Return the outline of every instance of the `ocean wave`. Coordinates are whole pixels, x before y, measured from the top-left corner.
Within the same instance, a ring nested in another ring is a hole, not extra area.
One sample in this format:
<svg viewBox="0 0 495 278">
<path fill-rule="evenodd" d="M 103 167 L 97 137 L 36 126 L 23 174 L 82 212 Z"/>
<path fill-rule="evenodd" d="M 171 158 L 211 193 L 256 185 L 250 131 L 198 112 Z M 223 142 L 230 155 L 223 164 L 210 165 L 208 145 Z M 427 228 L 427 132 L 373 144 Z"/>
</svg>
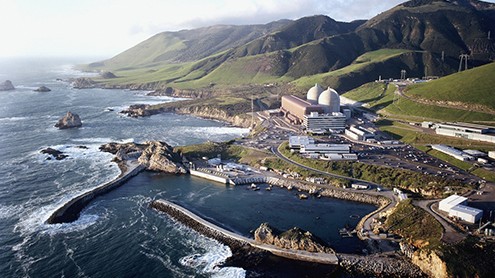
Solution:
<svg viewBox="0 0 495 278">
<path fill-rule="evenodd" d="M 186 267 L 194 269 L 200 273 L 204 274 L 208 274 L 214 277 L 245 277 L 246 272 L 243 268 L 227 267 L 220 267 L 226 260 L 228 258 L 232 256 L 232 252 L 229 247 L 214 240 L 210 239 L 198 234 L 194 242 L 189 242 L 189 244 L 198 245 L 199 249 L 206 250 L 206 253 L 196 253 L 182 257 L 179 261 L 180 264 Z"/>
</svg>

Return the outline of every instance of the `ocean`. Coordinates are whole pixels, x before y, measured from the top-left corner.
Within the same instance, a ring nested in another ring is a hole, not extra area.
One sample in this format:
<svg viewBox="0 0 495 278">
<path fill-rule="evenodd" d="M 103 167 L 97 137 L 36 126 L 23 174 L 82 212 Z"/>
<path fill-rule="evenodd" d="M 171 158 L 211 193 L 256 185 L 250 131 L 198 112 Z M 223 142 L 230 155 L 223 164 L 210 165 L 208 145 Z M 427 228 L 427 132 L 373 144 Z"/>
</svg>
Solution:
<svg viewBox="0 0 495 278">
<path fill-rule="evenodd" d="M 341 252 L 359 252 L 365 246 L 355 238 L 339 238 L 338 229 L 346 225 L 356 225 L 356 216 L 362 216 L 375 209 L 370 205 L 331 199 L 311 199 L 302 201 L 292 192 L 278 188 L 269 192 L 264 190 L 254 192 L 243 187 L 231 187 L 192 177 L 143 172 L 112 192 L 97 198 L 83 210 L 79 219 L 73 223 L 49 225 L 45 222 L 51 213 L 72 198 L 116 177 L 120 173 L 110 154 L 99 152 L 98 147 L 107 142 L 143 142 L 149 140 L 164 141 L 174 146 L 200 143 L 207 141 L 225 141 L 245 135 L 249 130 L 187 115 L 163 114 L 145 118 L 129 118 L 118 112 L 132 104 L 179 101 L 168 97 L 151 97 L 140 91 L 93 89 L 74 89 L 66 82 L 67 78 L 92 75 L 73 70 L 73 65 L 85 61 L 74 59 L 13 59 L 0 61 L 0 81 L 11 80 L 16 87 L 16 91 L 0 92 L 0 212 L 0 272 L 2 277 L 282 277 L 299 277 L 290 261 L 273 258 L 262 266 L 253 269 L 221 265 L 232 253 L 229 247 L 203 236 L 163 214 L 149 208 L 149 203 L 156 198 L 171 200 L 228 229 L 247 235 L 264 221 L 282 230 L 297 226 L 311 231 Z M 79 114 L 84 124 L 80 129 L 59 130 L 53 126 L 67 111 Z M 47 160 L 47 156 L 39 151 L 48 147 L 57 149 L 69 155 L 65 160 Z M 53 91 L 44 93 L 32 91 L 44 85 Z"/>
</svg>

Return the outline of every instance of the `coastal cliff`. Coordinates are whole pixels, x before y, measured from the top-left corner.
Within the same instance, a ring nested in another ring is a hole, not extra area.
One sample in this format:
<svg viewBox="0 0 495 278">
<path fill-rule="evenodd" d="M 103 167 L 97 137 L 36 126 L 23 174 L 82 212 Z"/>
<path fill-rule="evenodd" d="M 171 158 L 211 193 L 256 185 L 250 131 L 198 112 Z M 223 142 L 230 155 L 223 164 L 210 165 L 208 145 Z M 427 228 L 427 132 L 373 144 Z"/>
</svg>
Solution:
<svg viewBox="0 0 495 278">
<path fill-rule="evenodd" d="M 136 105 L 132 105 L 127 109 L 120 112 L 131 117 L 143 117 L 150 116 L 162 113 L 172 113 L 193 115 L 198 117 L 217 120 L 227 122 L 233 125 L 241 127 L 250 127 L 252 118 L 244 114 L 234 115 L 222 109 L 203 105 L 189 106 L 173 105 L 162 107 L 157 107 L 149 105 L 139 104 Z"/>
<path fill-rule="evenodd" d="M 430 277 L 437 278 L 446 278 L 450 277 L 448 273 L 447 265 L 434 251 L 422 250 L 418 250 L 414 252 L 411 258 L 412 263 L 419 267 L 420 269 Z"/>
</svg>

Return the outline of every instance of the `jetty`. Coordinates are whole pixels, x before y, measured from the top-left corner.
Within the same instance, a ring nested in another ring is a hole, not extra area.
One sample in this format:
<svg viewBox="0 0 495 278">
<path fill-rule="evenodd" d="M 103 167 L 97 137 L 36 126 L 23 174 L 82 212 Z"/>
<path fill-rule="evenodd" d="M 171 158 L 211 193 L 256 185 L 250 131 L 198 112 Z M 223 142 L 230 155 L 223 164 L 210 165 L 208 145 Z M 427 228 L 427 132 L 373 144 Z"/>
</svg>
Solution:
<svg viewBox="0 0 495 278">
<path fill-rule="evenodd" d="M 178 205 L 168 201 L 159 199 L 152 202 L 151 207 L 155 209 L 166 213 L 172 217 L 201 233 L 214 238 L 229 245 L 234 244 L 242 246 L 244 245 L 248 245 L 254 248 L 269 252 L 274 255 L 290 259 L 316 263 L 338 265 L 339 263 L 339 259 L 335 253 L 319 253 L 300 250 L 295 250 L 282 248 L 272 245 L 260 243 L 254 240 L 227 230 L 216 225 L 204 219 L 184 208 Z"/>
<path fill-rule="evenodd" d="M 94 199 L 122 185 L 132 177 L 136 175 L 145 169 L 145 167 L 137 162 L 137 160 L 133 160 L 131 161 L 126 161 L 126 165 L 118 165 L 121 169 L 122 173 L 115 179 L 99 186 L 72 199 L 54 212 L 52 214 L 48 219 L 46 223 L 50 224 L 69 223 L 78 219 L 81 211 Z"/>
</svg>

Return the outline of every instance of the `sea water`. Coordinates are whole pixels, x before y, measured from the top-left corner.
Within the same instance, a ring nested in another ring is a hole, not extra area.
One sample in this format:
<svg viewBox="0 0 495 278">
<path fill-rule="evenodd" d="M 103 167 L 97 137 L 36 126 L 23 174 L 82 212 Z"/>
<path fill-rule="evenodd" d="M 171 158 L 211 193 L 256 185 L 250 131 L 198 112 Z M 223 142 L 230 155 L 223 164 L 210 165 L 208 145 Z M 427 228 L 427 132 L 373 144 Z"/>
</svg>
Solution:
<svg viewBox="0 0 495 278">
<path fill-rule="evenodd" d="M 261 222 L 268 222 L 281 229 L 297 226 L 310 230 L 340 251 L 353 252 L 362 247 L 356 239 L 339 239 L 338 228 L 346 224 L 355 225 L 356 220 L 350 216 L 368 214 L 374 206 L 329 199 L 313 199 L 301 201 L 293 193 L 280 189 L 253 192 L 243 187 L 230 187 L 187 176 L 176 176 L 145 172 L 135 177 L 121 187 L 94 200 L 74 223 L 49 225 L 45 223 L 51 213 L 72 198 L 116 177 L 120 173 L 110 154 L 99 152 L 98 147 L 107 142 L 143 142 L 149 140 L 161 140 L 175 146 L 212 141 L 223 141 L 243 136 L 248 130 L 186 115 L 163 114 L 137 119 L 124 116 L 118 112 L 132 104 L 178 101 L 167 97 L 150 97 L 139 91 L 94 89 L 72 89 L 66 79 L 88 74 L 73 70 L 72 65 L 78 60 L 27 59 L 0 61 L 0 81 L 11 80 L 18 89 L 0 93 L 0 270 L 1 277 L 243 277 L 250 274 L 250 269 L 220 266 L 232 253 L 228 247 L 214 240 L 205 237 L 164 215 L 149 208 L 152 199 L 161 198 L 176 202 L 224 227 L 248 236 Z M 53 125 L 68 111 L 79 114 L 84 125 L 80 128 L 60 131 Z M 48 147 L 58 149 L 69 156 L 57 162 L 39 151 Z M 52 92 L 33 92 L 40 86 L 48 86 Z M 289 275 L 283 269 L 276 272 L 282 277 Z"/>
</svg>

